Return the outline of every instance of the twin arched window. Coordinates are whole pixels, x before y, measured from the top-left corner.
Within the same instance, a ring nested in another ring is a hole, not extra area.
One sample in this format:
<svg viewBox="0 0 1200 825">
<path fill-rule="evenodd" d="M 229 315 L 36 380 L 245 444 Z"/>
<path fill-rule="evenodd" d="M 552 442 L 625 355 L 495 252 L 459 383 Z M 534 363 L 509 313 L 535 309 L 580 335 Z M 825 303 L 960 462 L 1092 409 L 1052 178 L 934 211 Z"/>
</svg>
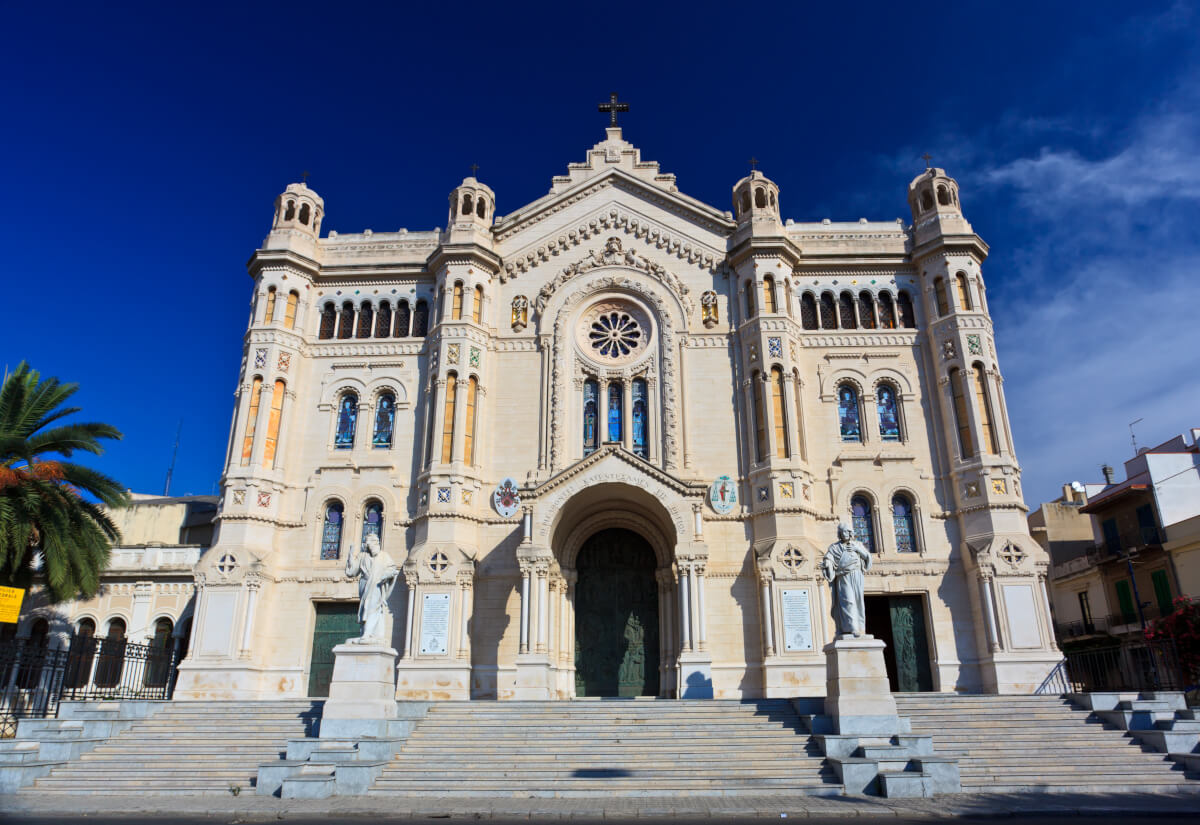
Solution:
<svg viewBox="0 0 1200 825">
<path fill-rule="evenodd" d="M 376 309 L 370 302 L 364 302 L 356 309 L 352 302 L 346 301 L 339 310 L 332 301 L 325 303 L 321 310 L 318 331 L 318 336 L 320 340 L 362 338 L 412 337 L 423 338 L 427 333 L 428 306 L 425 300 L 417 300 L 415 309 L 411 309 L 408 300 L 400 300 L 393 306 L 389 301 L 381 301 Z M 289 310 L 285 325 L 290 329 L 294 324 L 294 308 L 289 294 Z"/>
<path fill-rule="evenodd" d="M 334 444 L 334 449 L 352 449 L 355 443 L 358 412 L 358 396 L 352 392 L 347 392 L 340 397 L 337 408 Z M 393 446 L 396 408 L 395 395 L 390 392 L 384 392 L 378 396 L 372 430 L 372 448 L 387 449 Z"/>
<path fill-rule="evenodd" d="M 896 493 L 892 498 L 892 523 L 896 549 L 900 553 L 918 552 L 914 507 L 911 499 L 905 493 Z M 875 534 L 875 525 L 871 500 L 867 495 L 860 493 L 853 496 L 850 503 L 852 526 L 856 539 L 864 544 L 868 551 L 872 553 L 878 552 Z"/>
<path fill-rule="evenodd" d="M 458 373 L 452 371 L 447 373 L 443 406 L 443 420 L 440 459 L 441 463 L 448 464 L 455 460 L 454 449 L 456 426 L 456 413 L 458 404 L 465 402 L 464 431 L 462 435 L 463 454 L 461 459 L 468 465 L 475 464 L 477 447 L 476 412 L 480 388 L 476 377 L 472 376 L 464 382 L 465 399 L 460 397 Z M 430 433 L 432 438 L 433 426 L 431 425 Z M 433 447 L 431 441 L 427 447 Z"/>
<path fill-rule="evenodd" d="M 269 468 L 274 466 L 276 451 L 281 429 L 282 409 L 286 392 L 286 383 L 282 380 L 276 380 L 273 384 L 267 428 L 267 434 L 263 454 L 263 466 Z M 241 464 L 245 466 L 251 463 L 257 428 L 257 423 L 260 413 L 263 379 L 259 376 L 254 376 L 252 380 L 241 458 Z"/>
<path fill-rule="evenodd" d="M 888 383 L 881 383 L 876 390 L 876 402 L 880 439 L 886 442 L 898 442 L 903 440 L 901 415 L 896 387 Z M 837 388 L 839 439 L 844 442 L 862 442 L 861 410 L 856 387 L 849 383 L 841 383 Z"/>
<path fill-rule="evenodd" d="M 882 291 L 876 295 L 868 290 L 861 291 L 856 298 L 853 293 L 847 290 L 836 296 L 830 291 L 823 292 L 818 298 L 811 292 L 805 292 L 800 298 L 802 327 L 806 330 L 866 329 L 895 329 L 899 326 L 912 329 L 916 326 L 911 298 L 906 290 L 899 290 L 894 298 L 889 291 Z"/>
<path fill-rule="evenodd" d="M 335 560 L 340 557 L 345 525 L 345 512 L 343 503 L 335 498 L 326 503 L 322 528 L 320 556 L 321 560 Z M 375 535 L 383 545 L 384 507 L 378 499 L 371 499 L 366 502 L 363 513 L 363 522 L 361 540 L 364 541 L 368 535 Z"/>
</svg>

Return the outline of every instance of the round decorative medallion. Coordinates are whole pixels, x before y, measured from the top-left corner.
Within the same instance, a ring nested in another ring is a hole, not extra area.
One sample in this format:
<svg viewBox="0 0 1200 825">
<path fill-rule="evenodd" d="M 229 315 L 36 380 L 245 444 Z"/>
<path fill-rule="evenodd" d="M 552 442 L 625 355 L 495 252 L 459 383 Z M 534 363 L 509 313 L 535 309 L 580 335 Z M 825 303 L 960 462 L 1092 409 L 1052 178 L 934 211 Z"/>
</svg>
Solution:
<svg viewBox="0 0 1200 825">
<path fill-rule="evenodd" d="M 493 506 L 497 513 L 503 517 L 508 518 L 516 514 L 521 504 L 521 499 L 516 482 L 512 477 L 505 477 L 498 485 L 493 494 Z"/>
<path fill-rule="evenodd" d="M 577 336 L 578 346 L 591 360 L 608 365 L 622 365 L 638 359 L 647 351 L 651 332 L 648 318 L 642 310 L 630 302 L 621 300 L 606 300 L 594 305 L 582 316 Z"/>
<path fill-rule="evenodd" d="M 728 475 L 722 475 L 716 479 L 710 487 L 708 496 L 710 505 L 716 512 L 723 515 L 731 512 L 738 503 L 737 486 Z"/>
</svg>

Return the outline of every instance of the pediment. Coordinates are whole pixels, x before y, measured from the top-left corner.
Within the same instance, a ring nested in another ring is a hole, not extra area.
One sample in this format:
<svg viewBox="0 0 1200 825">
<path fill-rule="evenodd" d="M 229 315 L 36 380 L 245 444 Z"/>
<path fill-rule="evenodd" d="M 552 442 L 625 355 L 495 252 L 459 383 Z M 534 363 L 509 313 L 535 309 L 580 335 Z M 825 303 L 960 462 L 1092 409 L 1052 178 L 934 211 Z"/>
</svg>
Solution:
<svg viewBox="0 0 1200 825">
<path fill-rule="evenodd" d="M 645 489 L 665 488 L 677 496 L 704 496 L 705 485 L 685 482 L 674 475 L 657 468 L 618 445 L 606 445 L 538 485 L 532 492 L 532 497 L 537 498 L 553 493 L 580 480 L 597 483 L 625 483 Z"/>
</svg>

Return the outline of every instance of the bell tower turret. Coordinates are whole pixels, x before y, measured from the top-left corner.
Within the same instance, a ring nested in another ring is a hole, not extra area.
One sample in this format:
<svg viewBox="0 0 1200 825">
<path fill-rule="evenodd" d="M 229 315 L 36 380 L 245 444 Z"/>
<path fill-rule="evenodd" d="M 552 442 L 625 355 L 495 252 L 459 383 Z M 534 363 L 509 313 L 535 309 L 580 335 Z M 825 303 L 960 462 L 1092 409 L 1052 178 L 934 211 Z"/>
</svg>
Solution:
<svg viewBox="0 0 1200 825">
<path fill-rule="evenodd" d="M 283 193 L 276 198 L 272 228 L 264 244 L 264 249 L 292 249 L 310 258 L 314 257 L 315 246 L 320 234 L 320 228 L 324 215 L 324 203 L 322 198 L 305 183 L 290 183 Z"/>
</svg>

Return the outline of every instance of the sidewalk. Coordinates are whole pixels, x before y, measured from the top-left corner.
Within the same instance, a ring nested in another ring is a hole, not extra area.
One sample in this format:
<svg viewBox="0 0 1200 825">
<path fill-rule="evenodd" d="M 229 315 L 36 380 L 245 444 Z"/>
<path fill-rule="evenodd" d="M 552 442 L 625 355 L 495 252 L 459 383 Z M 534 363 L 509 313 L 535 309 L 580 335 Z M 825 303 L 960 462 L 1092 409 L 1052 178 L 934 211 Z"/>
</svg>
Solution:
<svg viewBox="0 0 1200 825">
<path fill-rule="evenodd" d="M 340 818 L 356 816 L 396 819 L 623 819 L 649 817 L 727 818 L 731 817 L 796 818 L 817 817 L 875 817 L 940 818 L 963 816 L 998 818 L 1048 816 L 1136 814 L 1141 817 L 1200 818 L 1200 794 L 961 794 L 928 799 L 888 799 L 860 796 L 749 797 L 739 796 L 620 797 L 553 799 L 499 797 L 419 800 L 393 797 L 337 797 L 320 800 L 280 799 L 250 795 L 158 795 L 118 796 L 23 793 L 0 797 L 0 808 L 7 814 L 168 814 L 181 817 L 237 816 L 247 821 L 283 820 L 334 814 Z"/>
</svg>

